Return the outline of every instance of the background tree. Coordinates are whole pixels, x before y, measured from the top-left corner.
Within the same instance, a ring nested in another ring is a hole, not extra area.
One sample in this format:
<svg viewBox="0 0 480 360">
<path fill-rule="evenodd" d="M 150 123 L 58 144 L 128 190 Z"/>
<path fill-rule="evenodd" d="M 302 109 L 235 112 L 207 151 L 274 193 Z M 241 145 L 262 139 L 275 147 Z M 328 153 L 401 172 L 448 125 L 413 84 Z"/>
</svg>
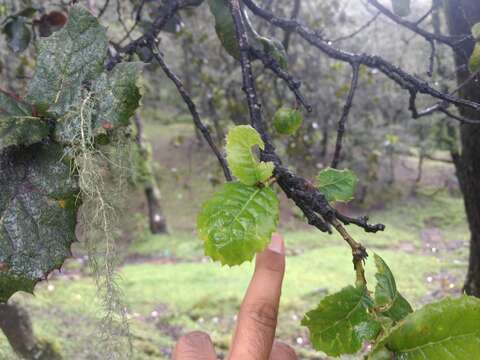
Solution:
<svg viewBox="0 0 480 360">
<path fill-rule="evenodd" d="M 466 293 L 480 297 L 480 201 L 479 194 L 480 160 L 480 149 L 478 139 L 480 135 L 480 126 L 476 124 L 461 123 L 460 128 L 460 135 L 461 145 L 459 149 L 455 149 L 452 154 L 464 200 L 466 211 L 471 233 L 469 266 L 464 289 Z M 478 88 L 478 74 L 471 74 L 468 64 L 476 42 L 472 37 L 460 44 L 459 52 L 454 53 L 459 95 L 463 98 L 476 102 L 480 102 L 480 92 Z M 472 26 L 480 21 L 480 4 L 475 1 L 460 1 L 445 1 L 445 11 L 450 32 L 454 37 L 466 33 Z M 460 108 L 460 113 L 463 117 L 471 119 L 480 119 L 480 112 L 474 109 Z"/>
</svg>

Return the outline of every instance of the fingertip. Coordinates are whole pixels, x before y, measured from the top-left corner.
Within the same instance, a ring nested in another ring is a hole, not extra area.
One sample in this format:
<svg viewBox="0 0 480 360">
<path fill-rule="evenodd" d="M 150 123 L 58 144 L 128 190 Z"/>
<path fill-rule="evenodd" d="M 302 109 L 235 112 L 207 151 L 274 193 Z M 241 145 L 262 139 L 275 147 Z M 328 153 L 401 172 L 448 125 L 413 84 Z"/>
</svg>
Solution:
<svg viewBox="0 0 480 360">
<path fill-rule="evenodd" d="M 264 269 L 283 274 L 285 267 L 285 252 L 284 243 L 282 237 L 277 233 L 273 233 L 270 242 L 263 252 L 257 253 L 255 270 L 258 271 Z"/>
<path fill-rule="evenodd" d="M 272 232 L 271 240 L 268 246 L 268 249 L 279 254 L 283 254 L 285 253 L 284 242 L 282 236 L 278 233 L 274 232 L 273 234 Z"/>
</svg>

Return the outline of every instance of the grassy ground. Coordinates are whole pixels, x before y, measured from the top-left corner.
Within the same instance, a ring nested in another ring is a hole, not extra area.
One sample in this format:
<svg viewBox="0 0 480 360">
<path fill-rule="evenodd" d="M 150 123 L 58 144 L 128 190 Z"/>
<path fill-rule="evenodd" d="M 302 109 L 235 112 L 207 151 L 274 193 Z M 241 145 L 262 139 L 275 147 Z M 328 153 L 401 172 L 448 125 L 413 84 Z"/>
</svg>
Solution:
<svg viewBox="0 0 480 360">
<path fill-rule="evenodd" d="M 203 256 L 201 243 L 196 239 L 193 229 L 194 219 L 199 205 L 214 189 L 215 179 L 220 177 L 219 172 L 204 175 L 205 163 L 216 161 L 206 150 L 199 151 L 191 138 L 182 138 L 186 132 L 183 124 L 167 128 L 147 127 L 150 137 L 156 139 L 154 150 L 155 157 L 162 166 L 159 170 L 164 207 L 171 231 L 170 235 L 153 236 L 144 231 L 144 223 L 139 216 L 128 216 L 136 224 L 134 240 L 127 246 L 119 280 L 127 306 L 134 350 L 134 359 L 168 359 L 172 345 L 182 333 L 192 330 L 202 330 L 210 333 L 220 353 L 225 354 L 235 320 L 235 315 L 252 271 L 252 263 L 230 269 L 211 262 Z M 433 299 L 459 292 L 466 264 L 468 231 L 465 222 L 461 199 L 451 197 L 441 192 L 434 195 L 426 191 L 371 213 L 372 219 L 385 223 L 388 229 L 383 233 L 371 235 L 352 228 L 352 234 L 369 248 L 370 253 L 376 252 L 386 260 L 396 275 L 399 287 L 407 298 L 417 307 Z M 287 270 L 282 296 L 278 336 L 294 346 L 302 359 L 322 359 L 319 354 L 311 351 L 306 331 L 299 325 L 303 314 L 317 304 L 321 297 L 353 282 L 354 277 L 349 250 L 337 235 L 327 235 L 311 230 L 295 218 L 287 200 L 283 199 L 282 229 L 287 247 Z M 95 295 L 95 287 L 85 268 L 81 245 L 76 252 L 79 256 L 68 261 L 62 273 L 56 273 L 50 280 L 39 285 L 34 296 L 19 293 L 13 298 L 29 309 L 38 336 L 55 339 L 67 359 L 98 359 L 97 353 L 102 344 L 98 337 L 101 324 L 101 306 Z M 0 359 L 10 359 L 14 357 L 5 340 L 0 334 Z M 373 284 L 374 268 L 368 260 L 367 271 L 369 282 Z M 131 212 L 142 212 L 143 204 L 133 202 Z"/>
</svg>

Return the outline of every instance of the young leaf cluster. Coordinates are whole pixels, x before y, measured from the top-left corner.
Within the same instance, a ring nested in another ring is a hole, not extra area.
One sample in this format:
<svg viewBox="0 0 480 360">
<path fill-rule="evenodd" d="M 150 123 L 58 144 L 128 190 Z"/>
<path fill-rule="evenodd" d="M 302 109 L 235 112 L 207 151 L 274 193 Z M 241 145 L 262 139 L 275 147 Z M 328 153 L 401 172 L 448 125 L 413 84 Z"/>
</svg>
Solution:
<svg viewBox="0 0 480 360">
<path fill-rule="evenodd" d="M 251 260 L 256 252 L 262 251 L 270 240 L 271 234 L 276 228 L 278 222 L 279 206 L 276 194 L 266 182 L 273 176 L 273 162 L 259 162 L 255 157 L 252 151 L 254 145 L 263 150 L 264 144 L 258 132 L 250 126 L 243 125 L 232 128 L 227 135 L 226 143 L 227 161 L 237 181 L 226 183 L 202 207 L 197 219 L 197 228 L 200 239 L 204 241 L 205 253 L 214 260 L 232 266 Z"/>
</svg>

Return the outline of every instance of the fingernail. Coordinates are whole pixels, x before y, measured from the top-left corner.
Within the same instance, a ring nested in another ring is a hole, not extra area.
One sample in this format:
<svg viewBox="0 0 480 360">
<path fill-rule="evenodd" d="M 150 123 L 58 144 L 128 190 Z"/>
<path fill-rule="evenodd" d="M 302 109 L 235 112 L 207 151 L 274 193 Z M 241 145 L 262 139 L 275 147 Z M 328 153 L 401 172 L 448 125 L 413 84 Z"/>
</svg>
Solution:
<svg viewBox="0 0 480 360">
<path fill-rule="evenodd" d="M 281 236 L 277 233 L 273 233 L 271 239 L 271 241 L 268 246 L 268 249 L 279 254 L 283 254 L 284 252 L 284 244 Z"/>
</svg>

